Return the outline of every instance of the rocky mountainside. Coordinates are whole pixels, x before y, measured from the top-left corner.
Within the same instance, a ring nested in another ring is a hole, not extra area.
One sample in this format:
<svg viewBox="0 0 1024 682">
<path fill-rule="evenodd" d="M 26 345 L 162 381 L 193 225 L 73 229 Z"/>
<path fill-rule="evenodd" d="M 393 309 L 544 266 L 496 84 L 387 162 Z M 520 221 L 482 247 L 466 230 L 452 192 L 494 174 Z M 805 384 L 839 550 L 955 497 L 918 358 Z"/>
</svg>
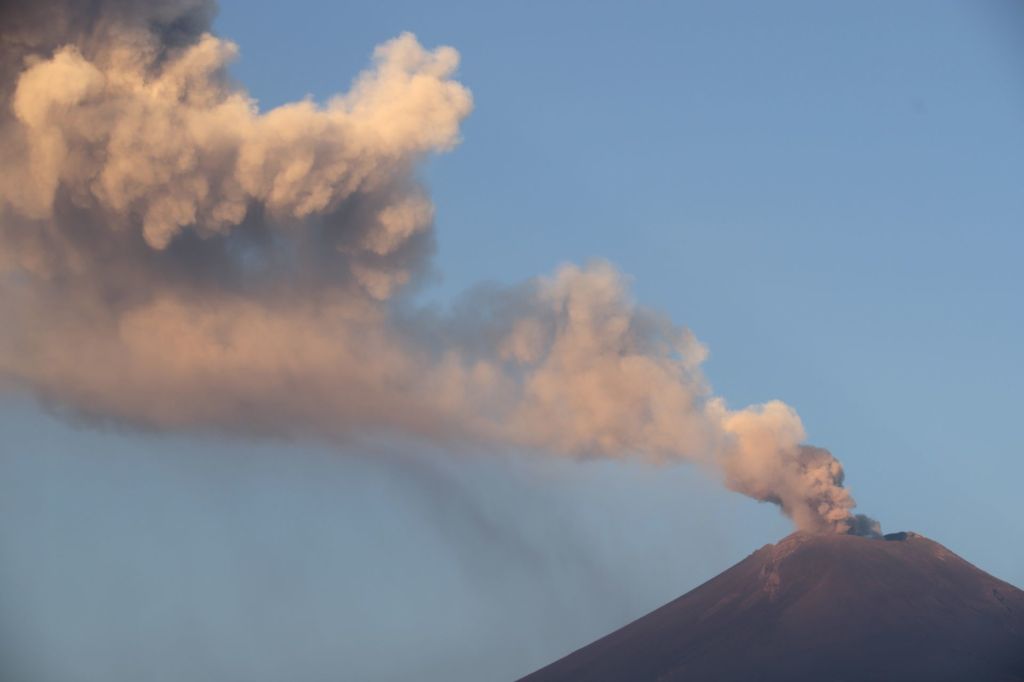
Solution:
<svg viewBox="0 0 1024 682">
<path fill-rule="evenodd" d="M 1024 680 L 1024 592 L 980 570 L 941 545 L 916 533 L 895 533 L 879 538 L 796 532 L 774 545 L 767 545 L 723 573 L 668 604 L 523 679 L 529 682 L 579 681 L 760 680 L 860 681 L 865 680 Z"/>
</svg>

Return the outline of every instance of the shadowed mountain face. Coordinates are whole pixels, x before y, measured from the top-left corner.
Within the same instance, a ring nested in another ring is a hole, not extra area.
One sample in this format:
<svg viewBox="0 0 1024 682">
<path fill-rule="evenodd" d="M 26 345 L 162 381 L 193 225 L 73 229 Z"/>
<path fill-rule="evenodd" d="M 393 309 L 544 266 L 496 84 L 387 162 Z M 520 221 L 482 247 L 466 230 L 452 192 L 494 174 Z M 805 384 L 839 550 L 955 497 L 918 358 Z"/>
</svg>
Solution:
<svg viewBox="0 0 1024 682">
<path fill-rule="evenodd" d="M 615 632 L 524 678 L 523 682 L 686 680 L 975 680 L 1024 680 L 1024 592 L 974 567 L 938 543 L 913 533 L 896 533 L 877 539 L 849 535 L 797 533 L 764 547 L 698 588 Z"/>
</svg>

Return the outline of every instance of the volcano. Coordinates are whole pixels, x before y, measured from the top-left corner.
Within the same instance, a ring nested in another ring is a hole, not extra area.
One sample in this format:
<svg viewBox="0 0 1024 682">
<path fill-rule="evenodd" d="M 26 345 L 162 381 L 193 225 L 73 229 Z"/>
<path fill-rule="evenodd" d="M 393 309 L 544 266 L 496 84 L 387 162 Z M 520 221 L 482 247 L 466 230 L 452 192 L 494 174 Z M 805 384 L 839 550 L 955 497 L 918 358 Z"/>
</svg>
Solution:
<svg viewBox="0 0 1024 682">
<path fill-rule="evenodd" d="M 858 681 L 865 680 L 1024 680 L 1024 592 L 982 571 L 938 543 L 915 533 L 895 533 L 879 538 L 797 532 L 772 545 L 766 545 L 726 571 L 670 603 L 526 677 L 520 682 L 719 680 Z"/>
</svg>

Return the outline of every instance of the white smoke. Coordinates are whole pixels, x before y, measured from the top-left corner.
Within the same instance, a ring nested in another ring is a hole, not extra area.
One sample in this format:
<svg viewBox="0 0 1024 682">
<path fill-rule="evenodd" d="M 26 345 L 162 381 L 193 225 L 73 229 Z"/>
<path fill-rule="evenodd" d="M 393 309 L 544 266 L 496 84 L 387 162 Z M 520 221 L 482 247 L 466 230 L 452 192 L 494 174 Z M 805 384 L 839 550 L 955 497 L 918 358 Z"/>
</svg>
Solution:
<svg viewBox="0 0 1024 682">
<path fill-rule="evenodd" d="M 0 380 L 74 414 L 160 429 L 209 430 L 342 441 L 392 433 L 458 448 L 470 444 L 578 456 L 637 456 L 660 462 L 692 460 L 721 476 L 728 488 L 778 505 L 803 529 L 845 531 L 861 529 L 839 462 L 826 451 L 802 445 L 806 434 L 795 410 L 778 401 L 734 411 L 713 395 L 699 368 L 707 352 L 690 332 L 632 302 L 626 279 L 607 263 L 570 266 L 512 289 L 479 289 L 446 316 L 410 310 L 397 302 L 429 264 L 434 208 L 414 175 L 424 155 L 453 149 L 473 98 L 455 78 L 459 56 L 453 48 L 424 49 L 410 33 L 377 47 L 372 64 L 346 92 L 321 105 L 307 100 L 264 111 L 226 75 L 237 46 L 208 33 L 211 5 L 201 2 L 150 3 L 108 0 L 83 8 L 72 2 L 53 2 L 0 9 L 4 33 L 0 177 L 0 315 Z"/>
</svg>

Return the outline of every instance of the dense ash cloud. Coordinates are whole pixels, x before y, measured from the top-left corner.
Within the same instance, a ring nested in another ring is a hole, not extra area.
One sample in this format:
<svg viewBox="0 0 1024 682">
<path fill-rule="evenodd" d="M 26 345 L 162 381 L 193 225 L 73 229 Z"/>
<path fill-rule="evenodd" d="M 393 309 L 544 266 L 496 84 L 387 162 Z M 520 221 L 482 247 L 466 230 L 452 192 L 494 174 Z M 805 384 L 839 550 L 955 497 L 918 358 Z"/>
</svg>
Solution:
<svg viewBox="0 0 1024 682">
<path fill-rule="evenodd" d="M 452 150 L 473 103 L 469 90 L 455 79 L 459 56 L 450 46 L 427 50 L 409 33 L 378 46 L 371 64 L 345 92 L 322 104 L 306 100 L 264 111 L 225 71 L 238 47 L 208 32 L 213 7 L 205 2 L 144 3 L 124 1 L 4 5 L 0 182 L 0 312 L 7 322 L 0 337 L 0 381 L 76 415 L 157 429 L 218 431 L 280 437 L 304 436 L 336 442 L 391 434 L 452 447 L 514 448 L 571 456 L 638 456 L 662 463 L 686 459 L 708 468 L 733 490 L 778 505 L 802 528 L 841 531 L 859 528 L 839 462 L 825 450 L 804 446 L 805 432 L 797 413 L 778 400 L 734 411 L 713 395 L 699 368 L 707 352 L 689 331 L 631 301 L 627 280 L 608 263 L 568 266 L 514 288 L 472 291 L 448 314 L 410 310 L 406 295 L 429 266 L 434 208 L 414 173 L 425 155 Z"/>
</svg>

